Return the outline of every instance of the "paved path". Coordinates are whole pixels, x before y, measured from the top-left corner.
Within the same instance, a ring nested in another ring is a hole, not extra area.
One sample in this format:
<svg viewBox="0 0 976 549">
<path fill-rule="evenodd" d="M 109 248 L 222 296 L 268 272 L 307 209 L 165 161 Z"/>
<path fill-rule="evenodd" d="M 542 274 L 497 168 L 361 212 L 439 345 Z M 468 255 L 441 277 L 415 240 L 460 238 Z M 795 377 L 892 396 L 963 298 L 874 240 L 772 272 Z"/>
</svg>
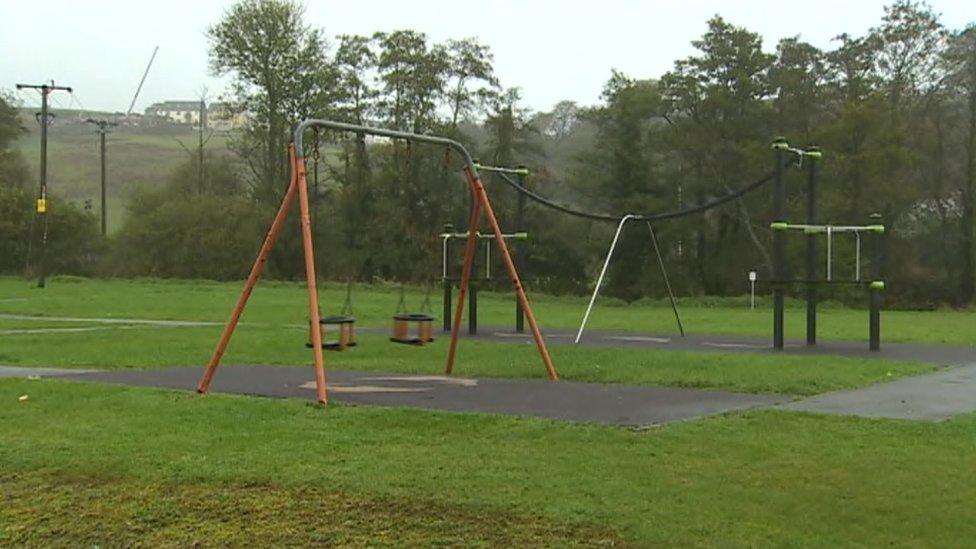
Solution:
<svg viewBox="0 0 976 549">
<path fill-rule="evenodd" d="M 961 414 L 976 412 L 976 363 L 966 366 L 950 368 L 930 374 L 915 377 L 905 378 L 860 389 L 834 392 L 783 405 L 782 409 L 823 413 L 888 418 L 939 421 Z"/>
<path fill-rule="evenodd" d="M 774 351 L 769 337 L 689 334 L 684 337 L 675 334 L 602 331 L 586 331 L 579 345 L 590 346 L 700 351 L 705 352 L 741 352 L 774 354 L 780 352 L 793 355 L 822 356 L 839 356 L 906 361 L 916 361 L 949 366 L 976 363 L 976 346 L 935 345 L 908 343 L 882 343 L 882 349 L 877 352 L 868 351 L 868 341 L 828 341 L 815 346 L 807 346 L 803 340 L 787 340 L 783 351 Z M 479 331 L 475 338 L 490 341 L 523 341 L 527 344 L 533 344 L 530 333 L 517 334 L 508 330 L 488 327 Z M 547 342 L 553 345 L 572 345 L 576 334 L 575 330 L 548 329 L 544 331 Z"/>
<path fill-rule="evenodd" d="M 91 370 L 64 369 L 58 368 L 28 367 L 6 366 L 0 365 L 0 378 L 10 378 L 47 377 L 94 372 Z"/>
<path fill-rule="evenodd" d="M 482 379 L 373 373 L 329 370 L 330 399 L 344 403 L 418 408 L 451 411 L 511 414 L 571 421 L 631 426 L 655 424 L 785 402 L 791 397 L 685 389 L 607 385 L 561 381 L 505 379 Z M 315 398 L 312 368 L 264 366 L 222 366 L 214 379 L 212 390 L 218 392 L 277 397 Z M 202 373 L 202 368 L 167 368 L 152 370 L 128 370 L 66 374 L 58 377 L 69 379 L 177 389 L 193 391 Z"/>
</svg>

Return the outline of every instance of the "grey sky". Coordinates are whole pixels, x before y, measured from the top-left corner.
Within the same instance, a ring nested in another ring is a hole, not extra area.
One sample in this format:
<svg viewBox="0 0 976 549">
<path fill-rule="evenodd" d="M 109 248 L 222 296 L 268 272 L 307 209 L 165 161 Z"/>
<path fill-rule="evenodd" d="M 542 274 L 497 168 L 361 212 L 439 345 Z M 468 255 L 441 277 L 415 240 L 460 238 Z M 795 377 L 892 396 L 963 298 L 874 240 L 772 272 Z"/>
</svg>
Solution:
<svg viewBox="0 0 976 549">
<path fill-rule="evenodd" d="M 311 0 L 307 4 L 307 23 L 323 28 L 328 35 L 409 28 L 425 32 L 436 41 L 475 35 L 494 50 L 496 71 L 505 86 L 520 86 L 527 107 L 544 111 L 562 98 L 587 104 L 596 102 L 612 67 L 636 77 L 655 77 L 671 68 L 673 61 L 693 53 L 690 41 L 702 35 L 707 19 L 717 13 L 764 36 L 766 49 L 772 50 L 779 38 L 796 35 L 820 47 L 829 48 L 831 38 L 840 33 L 860 34 L 880 22 L 885 1 L 825 0 L 814 2 L 687 0 L 679 1 L 571 1 L 485 0 L 477 2 L 434 0 L 389 1 Z M 76 88 L 74 100 L 65 94 L 56 99 L 55 106 L 117 111 L 126 109 L 154 46 L 161 48 L 135 109 L 140 112 L 150 103 L 168 99 L 192 99 L 206 85 L 214 97 L 223 89 L 221 81 L 208 75 L 206 27 L 218 20 L 231 1 L 197 0 L 129 1 L 109 0 L 0 0 L 0 88 L 11 91 L 15 83 L 51 80 Z M 971 0 L 935 0 L 931 2 L 949 28 L 958 29 L 976 18 Z M 19 97 L 29 104 L 37 104 L 36 93 L 20 92 Z"/>
</svg>

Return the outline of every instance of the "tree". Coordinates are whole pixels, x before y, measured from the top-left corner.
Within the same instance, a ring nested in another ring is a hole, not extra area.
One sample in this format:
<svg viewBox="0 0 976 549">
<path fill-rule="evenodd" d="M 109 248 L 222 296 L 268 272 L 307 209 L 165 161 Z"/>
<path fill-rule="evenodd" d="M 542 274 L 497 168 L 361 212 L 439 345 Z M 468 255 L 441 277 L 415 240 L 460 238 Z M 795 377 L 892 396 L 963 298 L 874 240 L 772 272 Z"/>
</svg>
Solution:
<svg viewBox="0 0 976 549">
<path fill-rule="evenodd" d="M 776 57 L 762 51 L 762 36 L 743 28 L 734 26 L 718 16 L 708 21 L 708 29 L 701 39 L 691 42 L 700 53 L 676 62 L 673 70 L 661 77 L 661 86 L 668 118 L 672 121 L 666 140 L 676 157 L 678 169 L 670 174 L 681 182 L 682 202 L 703 202 L 710 197 L 727 193 L 749 181 L 767 161 L 768 144 L 772 133 L 770 71 Z M 710 212 L 700 221 L 689 227 L 695 236 L 694 258 L 696 275 L 707 293 L 723 293 L 731 284 L 727 273 L 748 271 L 758 263 L 770 266 L 765 240 L 759 235 L 766 223 L 754 223 L 750 196 L 736 201 L 735 210 L 725 209 Z M 751 243 L 759 257 L 755 258 L 734 244 L 743 239 Z"/>
<path fill-rule="evenodd" d="M 249 116 L 240 137 L 232 144 L 251 169 L 254 197 L 263 202 L 277 202 L 283 193 L 287 176 L 287 158 L 285 151 L 291 126 L 303 118 L 328 115 L 335 99 L 336 71 L 327 54 L 325 39 L 320 30 L 309 27 L 303 21 L 303 7 L 290 0 L 241 0 L 226 12 L 220 22 L 208 29 L 210 44 L 210 65 L 213 73 L 220 76 L 232 75 L 232 105 Z"/>
<path fill-rule="evenodd" d="M 377 92 L 371 85 L 369 74 L 376 66 L 377 58 L 372 48 L 371 38 L 357 35 L 340 35 L 338 48 L 335 57 L 335 62 L 338 73 L 337 113 L 342 120 L 357 124 L 365 124 L 372 113 Z"/>
<path fill-rule="evenodd" d="M 557 103 L 550 114 L 548 123 L 543 131 L 547 135 L 556 139 L 562 139 L 570 135 L 579 121 L 580 115 L 580 109 L 578 104 L 573 101 L 564 100 Z"/>
<path fill-rule="evenodd" d="M 954 37 L 947 55 L 954 68 L 950 87 L 963 99 L 965 116 L 964 135 L 964 168 L 961 172 L 958 197 L 961 215 L 959 220 L 961 268 L 959 284 L 960 301 L 964 303 L 972 303 L 976 293 L 976 25 L 971 25 Z"/>
<path fill-rule="evenodd" d="M 489 101 L 498 85 L 498 81 L 493 72 L 493 55 L 488 46 L 480 44 L 473 37 L 460 40 L 448 40 L 446 48 L 449 57 L 447 94 L 450 111 L 450 126 L 454 131 L 463 117 L 471 114 Z M 481 86 L 472 90 L 471 86 L 480 82 Z"/>
<path fill-rule="evenodd" d="M 391 33 L 377 33 L 374 37 L 380 48 L 377 68 L 384 87 L 379 106 L 387 124 L 396 129 L 418 133 L 425 131 L 434 126 L 437 120 L 437 103 L 444 93 L 449 61 L 446 49 L 441 46 L 428 47 L 426 34 L 408 30 L 398 30 Z"/>
<path fill-rule="evenodd" d="M 14 147 L 17 140 L 26 130 L 21 123 L 18 110 L 6 96 L 0 93 L 0 187 L 7 186 L 18 186 L 23 184 L 28 176 L 26 164 L 19 150 Z"/>
<path fill-rule="evenodd" d="M 776 59 L 769 70 L 769 85 L 774 98 L 773 103 L 776 113 L 777 134 L 800 138 L 809 144 L 815 141 L 816 128 L 823 123 L 824 115 L 827 110 L 824 91 L 827 80 L 826 63 L 823 52 L 809 44 L 794 37 L 781 40 L 777 47 Z"/>
</svg>

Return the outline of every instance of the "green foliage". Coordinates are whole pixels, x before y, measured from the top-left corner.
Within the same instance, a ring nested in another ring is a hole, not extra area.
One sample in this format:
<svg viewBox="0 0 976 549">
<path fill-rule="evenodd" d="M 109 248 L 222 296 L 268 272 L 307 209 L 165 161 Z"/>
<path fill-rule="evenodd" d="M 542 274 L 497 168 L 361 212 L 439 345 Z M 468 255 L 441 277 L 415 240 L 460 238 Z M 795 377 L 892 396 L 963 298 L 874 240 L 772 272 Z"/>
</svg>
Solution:
<svg viewBox="0 0 976 549">
<path fill-rule="evenodd" d="M 51 196 L 48 204 L 45 264 L 47 274 L 92 274 L 103 251 L 104 244 L 98 232 L 97 218 L 73 204 Z M 38 264 L 45 223 L 44 218 L 35 214 L 35 195 L 25 187 L 0 186 L 0 272 L 8 274 L 18 273 L 31 275 Z"/>
<path fill-rule="evenodd" d="M 26 130 L 21 123 L 18 111 L 5 95 L 0 92 L 0 188 L 11 186 L 17 186 L 25 184 L 28 178 L 28 174 L 25 162 L 18 150 L 14 147 L 18 139 Z"/>
<path fill-rule="evenodd" d="M 161 189 L 135 192 L 127 207 L 129 211 L 125 223 L 113 240 L 112 252 L 104 269 L 109 274 L 120 276 L 146 276 L 227 279 L 242 278 L 246 275 L 270 218 L 270 210 L 240 195 L 239 175 L 226 159 L 212 157 L 207 160 L 207 169 L 203 188 L 199 187 L 196 161 L 189 161 L 175 172 L 170 183 Z"/>
<path fill-rule="evenodd" d="M 308 117 L 325 115 L 335 96 L 336 71 L 325 51 L 326 42 L 321 32 L 303 23 L 303 7 L 292 0 L 242 0 L 231 7 L 219 22 L 209 29 L 211 70 L 218 76 L 232 75 L 232 103 L 238 111 L 248 113 L 248 121 L 241 135 L 231 145 L 250 167 L 253 196 L 264 203 L 274 203 L 282 197 L 287 180 L 287 159 L 284 154 L 290 135 L 291 125 L 297 120 Z"/>
</svg>

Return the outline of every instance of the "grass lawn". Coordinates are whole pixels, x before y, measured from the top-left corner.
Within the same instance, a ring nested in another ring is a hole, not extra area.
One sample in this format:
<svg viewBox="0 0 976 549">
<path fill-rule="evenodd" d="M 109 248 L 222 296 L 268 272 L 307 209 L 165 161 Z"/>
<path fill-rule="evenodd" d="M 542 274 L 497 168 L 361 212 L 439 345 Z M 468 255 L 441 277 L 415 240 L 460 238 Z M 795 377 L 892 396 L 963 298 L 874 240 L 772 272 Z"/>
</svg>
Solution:
<svg viewBox="0 0 976 549">
<path fill-rule="evenodd" d="M 776 356 L 765 354 L 720 353 L 559 346 L 550 346 L 550 352 L 563 380 L 719 389 L 745 392 L 808 395 L 844 388 L 855 387 L 934 370 L 935 366 L 918 363 L 835 357 Z M 0 364 L 105 369 L 206 365 L 220 333 L 220 328 L 135 328 L 85 332 L 0 335 Z M 391 344 L 386 336 L 364 335 L 355 349 L 342 353 L 326 353 L 326 368 L 425 374 L 443 374 L 447 343 L 445 338 L 425 348 Z M 454 372 L 459 376 L 545 378 L 545 372 L 534 345 L 526 343 L 497 343 L 461 340 Z M 306 333 L 303 329 L 243 327 L 238 330 L 222 362 L 226 364 L 265 364 L 296 365 L 311 364 L 311 353 L 304 345 Z M 222 375 L 233 375 L 230 371 L 221 370 Z"/>
<path fill-rule="evenodd" d="M 175 392 L 52 381 L 0 380 L 0 544 L 39 545 L 294 543 L 514 545 L 623 542 L 637 545 L 696 546 L 964 546 L 976 537 L 976 476 L 976 416 L 967 416 L 939 424 L 821 416 L 773 411 L 740 413 L 640 431 L 509 417 L 346 406 L 316 407 L 301 401 L 212 395 L 205 398 Z"/>
<path fill-rule="evenodd" d="M 56 279 L 44 290 L 36 290 L 18 279 L 0 279 L 0 296 L 24 300 L 0 302 L 0 313 L 45 316 L 44 320 L 0 319 L 0 364 L 103 369 L 206 365 L 220 332 L 221 326 L 171 327 L 100 325 L 91 321 L 58 322 L 49 317 L 183 319 L 222 323 L 238 291 L 239 284 Z M 933 370 L 933 365 L 839 357 L 621 349 L 552 345 L 550 351 L 563 379 L 578 381 L 688 387 L 763 393 L 808 395 L 869 384 Z M 222 363 L 300 365 L 310 362 L 311 353 L 305 347 L 305 298 L 299 283 L 270 283 L 259 287 Z M 360 345 L 350 352 L 327 355 L 327 368 L 433 374 L 442 373 L 446 351 L 445 338 L 424 349 L 387 343 L 385 336 L 360 334 Z M 459 347 L 457 375 L 484 377 L 545 377 L 535 347 L 526 341 L 503 344 L 464 340 Z M 356 311 L 360 324 L 385 327 L 398 295 L 395 289 L 378 287 L 357 292 Z M 572 300 L 540 296 L 540 318 L 559 320 L 560 311 L 571 310 Z M 607 312 L 629 315 L 632 321 L 647 316 L 668 318 L 667 307 L 606 307 Z M 494 295 L 482 300 L 481 311 L 500 321 L 510 304 L 504 296 Z M 323 302 L 341 303 L 344 289 L 328 285 Z M 34 328 L 45 329 L 94 328 L 90 331 L 54 331 L 6 334 L 2 331 Z M 722 310 L 696 308 L 717 318 L 727 312 L 742 313 L 731 307 Z M 918 313 L 919 318 L 935 317 L 942 313 Z M 958 326 L 960 334 L 971 327 Z M 419 294 L 408 298 L 419 301 Z"/>
<path fill-rule="evenodd" d="M 163 280 L 94 280 L 54 277 L 46 289 L 37 289 L 27 280 L 0 277 L 0 313 L 94 317 L 173 319 L 224 322 L 241 290 L 242 282 L 226 282 Z M 973 346 L 976 340 L 976 313 L 951 311 L 884 311 L 882 315 L 882 342 L 909 342 Z M 680 300 L 682 318 L 689 333 L 763 336 L 771 337 L 771 314 L 767 301 L 760 301 L 756 311 L 740 305 L 745 300 L 725 300 L 724 305 L 704 306 L 702 300 L 689 298 Z M 262 281 L 255 290 L 244 316 L 245 323 L 306 324 L 307 304 L 303 283 Z M 665 302 L 637 303 L 628 306 L 605 300 L 595 308 L 587 328 L 660 333 L 677 333 L 672 311 Z M 354 289 L 353 302 L 358 325 L 386 327 L 398 301 L 398 287 L 374 285 Z M 529 290 L 529 296 L 542 328 L 577 328 L 588 298 L 576 296 L 549 296 Z M 835 307 L 820 309 L 818 328 L 821 340 L 867 340 L 867 311 Z M 511 294 L 483 292 L 479 297 L 479 322 L 484 326 L 512 327 L 514 320 L 514 300 Z M 325 314 L 337 312 L 345 298 L 345 285 L 328 283 L 323 285 L 320 300 Z M 805 310 L 798 307 L 786 310 L 786 336 L 801 339 L 804 333 Z M 407 293 L 407 308 L 418 308 L 423 300 L 423 292 L 413 287 Z M 434 313 L 439 317 L 441 309 L 440 291 L 435 287 L 431 300 Z"/>
</svg>

